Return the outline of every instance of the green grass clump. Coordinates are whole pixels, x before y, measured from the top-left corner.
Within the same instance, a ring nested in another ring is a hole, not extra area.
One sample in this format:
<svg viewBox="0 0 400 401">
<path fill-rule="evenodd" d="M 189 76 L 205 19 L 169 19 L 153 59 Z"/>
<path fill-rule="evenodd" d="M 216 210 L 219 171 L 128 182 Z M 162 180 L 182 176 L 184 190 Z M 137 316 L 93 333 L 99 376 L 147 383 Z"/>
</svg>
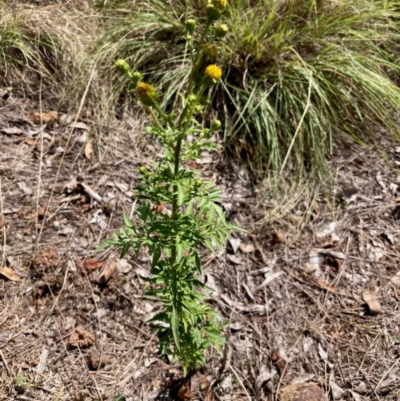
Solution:
<svg viewBox="0 0 400 401">
<path fill-rule="evenodd" d="M 398 75 L 400 71 L 396 54 L 400 43 L 399 12 L 396 8 L 396 1 L 356 0 L 340 1 L 296 0 L 230 0 L 225 18 L 229 21 L 230 31 L 224 42 L 224 47 L 219 60 L 224 66 L 224 80 L 213 91 L 213 101 L 225 126 L 224 139 L 226 145 L 258 167 L 279 172 L 289 165 L 300 173 L 308 171 L 304 167 L 316 167 L 321 173 L 326 167 L 326 161 L 335 147 L 353 141 L 360 143 L 374 142 L 374 126 L 379 125 L 387 129 L 390 135 L 399 135 L 392 113 L 400 104 L 400 90 L 389 78 L 388 74 Z M 163 102 L 170 105 L 176 93 L 183 90 L 188 83 L 190 60 L 185 35 L 185 19 L 195 17 L 200 25 L 206 22 L 200 11 L 207 1 L 195 0 L 184 0 L 169 2 L 159 0 L 133 4 L 128 1 L 109 2 L 103 13 L 108 19 L 107 31 L 98 50 L 101 58 L 123 57 L 153 80 L 164 93 Z"/>
</svg>

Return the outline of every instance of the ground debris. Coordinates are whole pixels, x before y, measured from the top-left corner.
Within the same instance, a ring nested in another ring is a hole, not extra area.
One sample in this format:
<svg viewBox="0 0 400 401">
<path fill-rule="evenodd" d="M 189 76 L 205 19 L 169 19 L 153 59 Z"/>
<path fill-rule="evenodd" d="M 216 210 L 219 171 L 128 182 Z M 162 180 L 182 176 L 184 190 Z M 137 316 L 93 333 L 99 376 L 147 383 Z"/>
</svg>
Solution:
<svg viewBox="0 0 400 401">
<path fill-rule="evenodd" d="M 321 388 L 315 383 L 301 383 L 290 385 L 281 389 L 278 397 L 279 401 L 327 401 L 328 399 Z"/>
<path fill-rule="evenodd" d="M 69 337 L 67 343 L 67 347 L 70 348 L 87 348 L 93 345 L 95 341 L 95 335 L 92 333 L 84 329 L 82 326 L 77 326 L 74 331 Z"/>
</svg>

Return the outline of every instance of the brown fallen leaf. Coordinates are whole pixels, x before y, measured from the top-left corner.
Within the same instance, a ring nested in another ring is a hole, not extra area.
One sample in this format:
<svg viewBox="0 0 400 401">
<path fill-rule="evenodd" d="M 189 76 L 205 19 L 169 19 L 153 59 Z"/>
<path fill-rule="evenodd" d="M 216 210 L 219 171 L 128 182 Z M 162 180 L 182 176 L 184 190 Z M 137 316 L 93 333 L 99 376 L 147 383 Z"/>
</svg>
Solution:
<svg viewBox="0 0 400 401">
<path fill-rule="evenodd" d="M 88 270 L 94 270 L 98 269 L 102 267 L 104 263 L 104 261 L 100 261 L 95 259 L 91 259 L 91 258 L 89 259 L 85 259 L 83 263 L 83 267 Z"/>
<path fill-rule="evenodd" d="M 373 315 L 377 315 L 381 313 L 382 313 L 376 286 L 375 282 L 371 279 L 372 280 L 368 281 L 366 285 L 362 294 L 364 300 L 367 304 L 370 312 Z"/>
<path fill-rule="evenodd" d="M 90 161 L 92 161 L 93 149 L 93 144 L 94 138 L 90 138 L 86 143 L 84 151 L 85 157 Z"/>
<path fill-rule="evenodd" d="M 25 143 L 26 143 L 30 146 L 35 146 L 38 142 L 38 140 L 33 138 L 25 138 Z"/>
<path fill-rule="evenodd" d="M 327 401 L 327 398 L 322 389 L 315 383 L 301 383 L 289 385 L 283 388 L 279 391 L 279 401 Z"/>
<path fill-rule="evenodd" d="M 200 383 L 199 387 L 203 395 L 203 400 L 206 401 L 212 401 L 213 399 L 213 393 L 209 380 L 205 377 L 204 376 Z"/>
<path fill-rule="evenodd" d="M 322 288 L 330 292 L 334 293 L 338 292 L 338 288 L 336 286 L 330 285 L 319 279 L 315 279 L 315 282 Z"/>
<path fill-rule="evenodd" d="M 152 209 L 157 213 L 162 213 L 164 211 L 165 207 L 164 203 L 161 201 L 160 200 L 158 205 L 154 205 Z"/>
<path fill-rule="evenodd" d="M 210 387 L 210 381 L 206 378 L 208 377 L 203 377 L 201 381 L 199 386 L 200 390 L 204 392 L 205 392 L 206 390 L 207 392 Z"/>
<path fill-rule="evenodd" d="M 3 267 L 1 268 L 0 269 L 0 276 L 2 276 L 8 279 L 8 280 L 17 282 L 20 281 L 20 277 L 16 275 L 14 271 L 11 268 L 7 267 Z"/>
<path fill-rule="evenodd" d="M 271 359 L 274 365 L 278 371 L 279 375 L 281 378 L 285 376 L 287 372 L 287 368 L 288 364 L 287 363 L 278 353 L 274 352 L 271 355 Z"/>
<path fill-rule="evenodd" d="M 101 273 L 99 277 L 99 282 L 103 284 L 108 282 L 110 279 L 113 273 L 117 270 L 118 266 L 118 264 L 116 260 L 112 260 L 106 265 L 104 269 Z"/>
<path fill-rule="evenodd" d="M 254 245 L 250 244 L 240 244 L 239 246 L 240 250 L 244 253 L 250 253 L 255 251 L 255 249 Z"/>
<path fill-rule="evenodd" d="M 189 163 L 189 168 L 192 169 L 196 169 L 198 168 L 197 164 L 195 160 L 191 160 Z"/>
<path fill-rule="evenodd" d="M 34 123 L 38 123 L 42 122 L 45 123 L 49 123 L 58 121 L 58 112 L 56 111 L 49 111 L 44 113 L 40 113 L 36 112 L 29 116 L 29 120 L 33 122 Z"/>
<path fill-rule="evenodd" d="M 275 231 L 270 242 L 270 245 L 273 246 L 282 243 L 284 239 L 283 235 L 281 231 L 277 231 L 276 233 Z"/>
<path fill-rule="evenodd" d="M 182 401 L 188 400 L 194 397 L 194 395 L 189 388 L 184 385 L 182 385 L 178 391 L 178 398 Z"/>
<path fill-rule="evenodd" d="M 213 399 L 213 392 L 211 388 L 209 388 L 205 394 L 204 399 L 204 401 L 212 401 Z"/>
</svg>

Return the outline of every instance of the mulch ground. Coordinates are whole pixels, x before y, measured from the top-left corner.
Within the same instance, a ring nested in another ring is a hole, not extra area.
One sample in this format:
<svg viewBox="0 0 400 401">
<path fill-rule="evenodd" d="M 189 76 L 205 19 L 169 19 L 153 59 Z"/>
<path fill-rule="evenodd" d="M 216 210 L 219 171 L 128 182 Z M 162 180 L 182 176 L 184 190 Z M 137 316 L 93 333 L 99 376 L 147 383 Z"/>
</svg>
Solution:
<svg viewBox="0 0 400 401">
<path fill-rule="evenodd" d="M 208 267 L 204 279 L 210 287 L 210 300 L 228 324 L 226 330 L 227 346 L 220 353 L 210 349 L 205 368 L 184 380 L 180 368 L 158 354 L 158 338 L 151 326 L 145 323 L 158 309 L 157 303 L 144 297 L 145 283 L 140 277 L 149 275 L 149 254 L 130 255 L 121 260 L 115 250 L 94 254 L 96 247 L 122 225 L 123 211 L 135 219 L 136 200 L 131 192 L 137 180 L 136 168 L 142 164 L 150 165 L 159 150 L 157 144 L 141 136 L 143 123 L 126 115 L 123 121 L 115 120 L 100 137 L 91 135 L 93 125 L 89 115 L 58 114 L 30 100 L 12 94 L 0 104 L 0 267 L 0 399 L 9 400 L 204 400 L 263 400 L 286 399 L 282 389 L 293 383 L 314 383 L 323 392 L 300 399 L 371 400 L 398 400 L 400 395 L 399 313 L 400 275 L 398 266 L 400 233 L 400 148 L 383 142 L 384 155 L 375 149 L 354 147 L 345 154 L 335 157 L 330 164 L 335 183 L 329 184 L 318 180 L 291 185 L 287 178 L 277 188 L 266 179 L 253 185 L 245 168 L 227 164 L 221 153 L 195 162 L 206 178 L 216 181 L 224 196 L 223 206 L 229 219 L 248 231 L 234 234 L 226 247 L 214 256 L 204 251 L 203 263 Z"/>
</svg>

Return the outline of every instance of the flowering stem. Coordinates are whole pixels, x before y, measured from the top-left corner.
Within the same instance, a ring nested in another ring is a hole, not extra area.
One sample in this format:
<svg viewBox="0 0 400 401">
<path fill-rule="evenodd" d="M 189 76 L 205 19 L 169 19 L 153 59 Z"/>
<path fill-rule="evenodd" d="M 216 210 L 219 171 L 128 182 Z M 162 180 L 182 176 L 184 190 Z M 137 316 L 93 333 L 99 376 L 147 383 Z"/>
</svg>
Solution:
<svg viewBox="0 0 400 401">
<path fill-rule="evenodd" d="M 193 77 L 193 72 L 197 67 L 201 57 L 201 51 L 205 37 L 211 25 L 211 21 L 207 21 L 206 25 L 204 29 L 201 37 L 196 50 L 196 56 L 192 66 L 192 72 L 190 76 L 189 85 L 187 93 L 187 95 L 191 94 L 193 90 L 193 87 L 195 83 L 195 81 Z"/>
<path fill-rule="evenodd" d="M 176 182 L 178 178 L 180 167 L 180 159 L 182 142 L 189 128 L 195 109 L 195 102 L 187 102 L 178 122 L 177 127 L 179 133 L 176 140 L 174 152 L 174 177 Z M 177 298 L 177 286 L 178 282 L 177 267 L 177 247 L 176 243 L 172 246 L 171 253 L 171 283 L 173 307 L 176 312 L 178 319 L 180 318 L 181 306 Z M 211 24 L 208 20 L 197 48 L 197 52 L 194 58 L 193 47 L 191 42 L 191 57 L 193 61 L 192 72 L 190 76 L 186 99 L 192 94 L 195 82 L 193 74 L 193 69 L 197 68 L 197 64 L 201 57 L 201 49 L 206 35 Z M 175 182 L 173 186 L 172 212 L 171 217 L 173 230 L 177 232 L 177 224 L 179 216 L 178 211 L 178 186 Z M 199 89 L 197 95 L 198 99 L 201 97 L 206 89 L 206 87 L 202 85 Z M 179 350 L 179 344 L 176 344 L 176 345 Z"/>
<path fill-rule="evenodd" d="M 207 33 L 211 25 L 211 22 L 208 20 L 205 27 L 197 47 L 196 51 L 196 55 L 195 62 L 193 66 L 194 67 L 197 63 L 199 60 L 201 56 L 201 48 L 202 46 Z"/>
<path fill-rule="evenodd" d="M 151 107 L 147 107 L 147 109 L 153 120 L 156 124 L 158 127 L 162 129 L 162 126 L 154 112 L 152 108 Z"/>
</svg>

